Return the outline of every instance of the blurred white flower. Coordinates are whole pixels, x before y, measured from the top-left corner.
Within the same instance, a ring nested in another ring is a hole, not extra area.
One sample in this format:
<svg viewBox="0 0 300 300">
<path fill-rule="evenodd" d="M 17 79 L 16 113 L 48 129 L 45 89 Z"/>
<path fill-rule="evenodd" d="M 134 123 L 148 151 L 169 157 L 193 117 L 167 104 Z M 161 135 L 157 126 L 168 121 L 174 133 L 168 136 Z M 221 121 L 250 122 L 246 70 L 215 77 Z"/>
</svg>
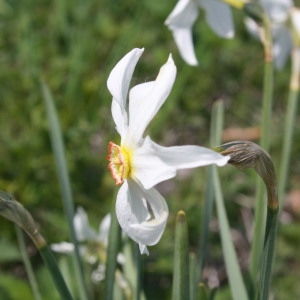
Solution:
<svg viewBox="0 0 300 300">
<path fill-rule="evenodd" d="M 129 103 L 127 97 L 129 86 L 133 72 L 138 60 L 143 53 L 144 49 L 133 49 L 119 61 L 110 74 L 107 83 L 108 88 L 113 97 L 112 104 L 112 114 L 117 130 L 121 137 L 120 146 L 110 142 L 108 159 L 111 173 L 117 185 L 121 185 L 116 199 L 116 212 L 119 223 L 124 232 L 139 244 L 141 253 L 148 254 L 147 245 L 153 245 L 158 242 L 165 228 L 168 215 L 168 207 L 166 201 L 154 187 L 158 183 L 174 177 L 178 169 L 191 168 L 212 164 L 223 165 L 230 159 L 203 147 L 193 146 L 163 147 L 153 142 L 149 136 L 143 138 L 144 132 L 149 123 L 158 111 L 170 93 L 175 80 L 176 70 L 171 54 L 166 63 L 161 68 L 155 81 L 140 84 L 133 87 L 129 93 Z"/>
<path fill-rule="evenodd" d="M 79 247 L 80 253 L 88 263 L 94 264 L 98 261 L 105 264 L 106 258 L 106 253 L 108 242 L 108 237 L 111 220 L 110 214 L 107 214 L 100 223 L 98 233 L 92 228 L 90 227 L 87 214 L 82 207 L 79 207 L 74 217 L 74 226 L 77 239 L 80 244 Z M 74 246 L 72 243 L 64 242 L 53 244 L 52 243 L 51 248 L 55 252 L 68 254 L 74 252 Z M 120 253 L 117 260 L 121 263 L 125 260 Z"/>
<path fill-rule="evenodd" d="M 273 54 L 274 64 L 277 69 L 281 69 L 284 67 L 293 47 L 295 44 L 295 39 L 294 34 L 299 35 L 300 29 L 298 25 L 300 21 L 300 16 L 298 8 L 293 8 L 293 0 L 261 0 L 261 5 L 270 20 L 271 24 L 272 35 L 273 41 L 273 47 L 272 52 Z M 245 21 L 246 27 L 251 34 L 256 38 L 260 38 L 260 33 L 259 35 L 260 28 L 258 24 L 250 18 L 246 18 Z"/>
<path fill-rule="evenodd" d="M 230 6 L 218 0 L 179 0 L 174 9 L 168 17 L 165 23 L 172 32 L 176 43 L 182 57 L 189 65 L 197 65 L 198 63 L 195 53 L 192 36 L 192 27 L 198 16 L 200 8 L 204 10 L 206 21 L 212 30 L 218 35 L 225 38 L 232 38 L 234 35 L 234 28 Z"/>
</svg>

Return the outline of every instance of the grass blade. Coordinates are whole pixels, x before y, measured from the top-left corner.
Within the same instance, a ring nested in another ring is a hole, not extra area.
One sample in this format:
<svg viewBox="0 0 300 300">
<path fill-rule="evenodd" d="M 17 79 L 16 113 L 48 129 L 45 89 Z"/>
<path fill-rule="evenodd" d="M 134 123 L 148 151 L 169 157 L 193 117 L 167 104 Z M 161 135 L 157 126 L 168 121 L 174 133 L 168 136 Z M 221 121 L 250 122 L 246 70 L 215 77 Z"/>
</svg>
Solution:
<svg viewBox="0 0 300 300">
<path fill-rule="evenodd" d="M 41 85 L 46 108 L 47 114 L 49 121 L 51 142 L 55 158 L 60 186 L 64 208 L 65 213 L 67 217 L 71 240 L 74 245 L 74 250 L 75 256 L 74 262 L 77 281 L 80 293 L 80 298 L 83 300 L 89 299 L 85 282 L 82 263 L 80 258 L 79 251 L 78 243 L 73 222 L 74 212 L 74 207 L 69 176 L 68 175 L 67 166 L 65 157 L 65 153 L 61 130 L 59 121 L 52 96 L 48 87 L 45 82 L 42 82 Z"/>
</svg>

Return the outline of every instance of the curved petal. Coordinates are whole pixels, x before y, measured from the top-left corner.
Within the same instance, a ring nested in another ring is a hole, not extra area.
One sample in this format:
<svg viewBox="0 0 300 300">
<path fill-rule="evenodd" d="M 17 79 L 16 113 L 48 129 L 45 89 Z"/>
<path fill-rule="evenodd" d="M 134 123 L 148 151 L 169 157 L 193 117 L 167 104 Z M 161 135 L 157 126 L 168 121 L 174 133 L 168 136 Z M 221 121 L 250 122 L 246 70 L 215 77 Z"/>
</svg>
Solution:
<svg viewBox="0 0 300 300">
<path fill-rule="evenodd" d="M 274 36 L 273 49 L 274 61 L 275 67 L 280 70 L 284 67 L 289 56 L 292 48 L 292 39 L 291 34 L 288 28 L 281 26 L 283 27 L 279 27 L 274 30 Z"/>
<path fill-rule="evenodd" d="M 246 28 L 251 35 L 255 38 L 260 39 L 259 32 L 259 28 L 256 22 L 252 19 L 248 17 L 247 16 L 244 21 Z"/>
<path fill-rule="evenodd" d="M 116 212 L 119 223 L 125 233 L 140 245 L 141 254 L 148 253 L 147 249 L 147 245 L 154 245 L 159 241 L 165 228 L 168 215 L 168 208 L 165 199 L 154 189 L 145 190 L 137 183 L 132 180 L 126 180 L 121 187 L 117 195 L 116 208 Z"/>
<path fill-rule="evenodd" d="M 144 141 L 143 145 L 138 149 L 136 150 L 132 164 L 133 164 L 133 176 L 147 189 L 152 187 L 163 180 L 169 179 L 175 176 L 177 170 L 182 169 L 199 167 L 214 164 L 221 166 L 225 165 L 229 161 L 229 156 L 224 156 L 214 151 L 204 147 L 188 145 L 189 146 L 183 146 L 163 147 L 155 143 L 148 137 Z"/>
<path fill-rule="evenodd" d="M 184 60 L 184 61 L 190 65 L 194 66 L 198 65 L 198 61 L 195 54 L 194 46 L 192 36 L 192 32 L 190 28 L 179 28 L 174 30 L 173 31 L 173 36 L 177 45 L 179 51 L 181 56 Z"/>
<path fill-rule="evenodd" d="M 129 99 L 130 103 L 130 107 L 136 107 L 135 109 L 131 109 L 129 117 L 129 125 L 127 133 L 126 141 L 131 144 L 138 144 L 147 126 L 152 119 L 165 101 L 169 95 L 173 86 L 175 80 L 176 74 L 176 67 L 173 60 L 170 54 L 168 61 L 162 66 L 158 75 L 152 86 L 151 90 L 149 90 L 147 96 L 140 90 L 140 95 L 138 95 L 138 90 L 135 91 L 134 97 Z"/>
<path fill-rule="evenodd" d="M 197 65 L 198 63 L 195 54 L 192 36 L 192 27 L 198 15 L 198 8 L 195 1 L 185 0 L 180 0 L 175 7 L 165 22 L 165 23 L 172 32 L 176 43 L 180 53 L 182 57 L 188 64 L 193 65 Z"/>
<path fill-rule="evenodd" d="M 216 34 L 222 37 L 227 38 L 232 38 L 234 35 L 234 27 L 232 19 L 232 15 L 230 7 L 226 4 L 220 1 L 216 0 L 203 0 L 199 3 L 205 11 L 206 20 L 209 25 Z"/>
<path fill-rule="evenodd" d="M 86 213 L 82 207 L 79 207 L 77 210 L 76 214 L 75 214 L 73 222 L 74 222 L 74 226 L 76 234 L 78 241 L 95 240 L 96 240 L 97 235 L 95 231 L 89 226 L 88 218 Z"/>
<path fill-rule="evenodd" d="M 123 57 L 112 70 L 107 81 L 107 86 L 109 90 L 113 97 L 112 106 L 111 108 L 112 114 L 118 132 L 122 137 L 125 133 L 127 128 L 128 120 L 126 109 L 126 101 L 129 87 L 133 72 L 136 65 L 138 61 L 144 50 L 145 49 L 141 49 L 135 48 Z"/>
<path fill-rule="evenodd" d="M 126 109 L 126 100 L 130 83 L 132 76 L 133 72 L 138 61 L 144 50 L 145 49 L 141 49 L 135 48 L 125 55 L 116 65 L 111 72 L 107 81 L 107 86 L 114 99 L 118 102 L 122 109 Z"/>
</svg>

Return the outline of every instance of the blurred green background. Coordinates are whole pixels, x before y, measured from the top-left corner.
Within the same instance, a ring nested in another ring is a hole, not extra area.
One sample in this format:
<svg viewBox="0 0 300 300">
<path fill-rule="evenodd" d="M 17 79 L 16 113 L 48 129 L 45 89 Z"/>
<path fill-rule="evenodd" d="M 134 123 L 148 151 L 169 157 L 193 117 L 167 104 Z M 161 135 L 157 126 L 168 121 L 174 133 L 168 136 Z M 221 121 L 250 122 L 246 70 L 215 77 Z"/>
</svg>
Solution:
<svg viewBox="0 0 300 300">
<path fill-rule="evenodd" d="M 147 130 L 153 140 L 164 146 L 186 144 L 196 144 L 208 146 L 211 109 L 216 100 L 223 99 L 225 106 L 225 125 L 224 140 L 247 139 L 258 141 L 261 109 L 263 66 L 263 53 L 261 45 L 250 36 L 244 28 L 242 12 L 233 11 L 236 31 L 235 38 L 231 40 L 221 39 L 210 30 L 201 14 L 194 27 L 194 37 L 199 67 L 188 67 L 180 57 L 170 32 L 163 23 L 177 1 L 107 1 L 82 1 L 44 0 L 8 1 L 0 0 L 0 185 L 0 189 L 11 193 L 31 212 L 49 243 L 69 240 L 66 220 L 63 212 L 55 165 L 50 143 L 48 123 L 39 81 L 43 78 L 51 90 L 61 122 L 73 192 L 76 206 L 83 206 L 88 213 L 92 225 L 96 228 L 105 214 L 111 210 L 117 189 L 107 169 L 107 145 L 110 140 L 118 141 L 110 111 L 111 97 L 106 86 L 106 81 L 112 68 L 127 52 L 136 47 L 146 47 L 135 71 L 132 84 L 153 80 L 171 52 L 178 69 L 177 77 L 172 93 Z M 161 184 L 158 187 L 169 203 L 170 215 L 167 228 L 159 244 L 149 248 L 150 256 L 143 259 L 143 285 L 148 299 L 168 299 L 171 294 L 173 255 L 174 220 L 178 210 L 183 209 L 188 217 L 191 250 L 197 252 L 200 228 L 201 208 L 203 197 L 205 172 L 205 168 L 192 171 L 181 171 L 176 178 Z M 274 265 L 273 290 L 276 299 L 299 299 L 300 287 L 298 283 L 300 276 L 300 161 L 299 116 L 295 125 L 295 135 L 285 209 L 281 219 L 276 260 Z M 249 236 L 253 214 L 256 177 L 253 171 L 241 172 L 228 165 L 220 170 L 227 210 L 234 240 L 242 268 L 246 275 L 249 250 Z M 6 220 L 0 218 L 0 299 L 33 299 L 18 248 L 14 227 Z M 272 119 L 271 154 L 277 168 L 281 151 L 283 123 L 288 91 L 289 69 L 289 64 L 285 69 L 275 73 L 274 111 Z M 212 221 L 209 249 L 204 276 L 204 280 L 210 284 L 217 280 L 220 286 L 217 299 L 230 299 L 218 230 L 218 223 L 215 217 Z M 52 284 L 35 247 L 28 240 L 28 249 L 45 299 L 56 299 Z M 245 129 L 251 128 L 251 135 Z"/>
</svg>

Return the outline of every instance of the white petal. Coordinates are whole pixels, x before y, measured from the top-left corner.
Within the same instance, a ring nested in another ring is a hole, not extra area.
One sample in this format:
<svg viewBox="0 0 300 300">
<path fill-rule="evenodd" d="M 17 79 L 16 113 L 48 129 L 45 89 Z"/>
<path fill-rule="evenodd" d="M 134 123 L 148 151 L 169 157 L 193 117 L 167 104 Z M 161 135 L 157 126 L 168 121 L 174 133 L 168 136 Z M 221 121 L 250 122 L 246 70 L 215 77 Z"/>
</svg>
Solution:
<svg viewBox="0 0 300 300">
<path fill-rule="evenodd" d="M 113 97 L 112 105 L 111 109 L 113 118 L 116 125 L 116 128 L 121 137 L 125 134 L 127 127 L 128 123 L 128 119 L 126 109 L 126 101 L 129 87 L 133 72 L 136 65 L 138 61 L 144 50 L 136 48 L 131 51 L 122 58 L 112 70 L 107 81 L 107 86 L 109 90 Z"/>
<path fill-rule="evenodd" d="M 177 28 L 191 28 L 196 19 L 198 15 L 198 7 L 195 1 L 191 0 L 179 0 L 176 5 L 172 12 L 170 14 L 165 22 L 166 25 L 172 30 L 176 29 Z"/>
<path fill-rule="evenodd" d="M 260 38 L 259 35 L 259 28 L 256 22 L 252 19 L 247 17 L 244 22 L 246 27 L 246 28 L 250 34 L 254 37 L 258 39 Z"/>
<path fill-rule="evenodd" d="M 128 122 L 128 118 L 126 110 L 121 108 L 121 107 L 117 101 L 113 98 L 112 103 L 111 110 L 112 114 L 116 127 L 115 127 L 117 131 L 120 135 L 122 138 L 125 134 L 127 129 Z"/>
<path fill-rule="evenodd" d="M 298 36 L 299 39 L 300 35 L 300 9 L 296 8 L 293 8 L 291 12 L 291 18 L 293 26 Z"/>
<path fill-rule="evenodd" d="M 107 214 L 103 219 L 100 224 L 99 229 L 99 238 L 98 236 L 99 241 L 101 241 L 104 245 L 108 245 L 108 239 L 110 227 L 111 221 L 111 215 L 109 214 Z"/>
<path fill-rule="evenodd" d="M 86 213 L 82 207 L 79 207 L 74 217 L 74 221 L 73 219 L 76 235 L 78 241 L 95 240 L 96 240 L 97 236 L 96 232 L 89 226 L 88 218 Z"/>
<path fill-rule="evenodd" d="M 289 57 L 292 47 L 292 39 L 291 34 L 288 28 L 281 26 L 283 27 L 278 27 L 274 32 L 273 52 L 274 60 L 275 67 L 278 69 L 282 69 L 286 63 L 288 57 Z"/>
<path fill-rule="evenodd" d="M 198 8 L 195 1 L 185 0 L 179 0 L 177 4 L 165 22 L 165 23 L 173 33 L 174 38 L 180 53 L 182 57 L 188 64 L 193 65 L 197 65 L 198 63 L 195 54 L 193 42 L 192 37 L 192 27 L 198 15 Z"/>
<path fill-rule="evenodd" d="M 192 32 L 190 28 L 179 28 L 173 30 L 173 35 L 181 56 L 184 60 L 184 61 L 190 65 L 194 66 L 198 65 L 198 61 L 195 54 L 194 46 L 192 36 Z"/>
<path fill-rule="evenodd" d="M 147 90 L 147 97 L 142 91 L 138 98 L 138 91 L 134 92 L 134 97 L 129 99 L 131 107 L 136 107 L 136 109 L 131 109 L 129 117 L 129 124 L 126 141 L 130 144 L 138 144 L 143 135 L 144 131 L 149 123 L 158 111 L 169 95 L 173 86 L 175 80 L 176 74 L 176 67 L 172 58 L 170 54 L 167 63 L 162 66 L 158 75 L 150 91 Z"/>
<path fill-rule="evenodd" d="M 59 253 L 68 254 L 73 252 L 74 250 L 74 245 L 72 243 L 64 242 L 60 242 L 62 243 L 57 243 L 51 244 L 51 250 L 52 250 Z"/>
<path fill-rule="evenodd" d="M 288 17 L 288 13 L 291 8 L 292 8 L 293 4 L 294 3 L 290 0 L 261 0 L 262 4 L 263 7 L 270 18 L 272 22 L 282 23 L 286 21 Z"/>
<path fill-rule="evenodd" d="M 145 190 L 132 180 L 126 180 L 121 187 L 118 193 L 116 204 L 116 213 L 120 225 L 126 234 L 139 244 L 143 253 L 147 253 L 146 245 L 153 245 L 158 242 L 165 228 L 168 215 L 168 208 L 165 199 L 154 189 Z"/>
<path fill-rule="evenodd" d="M 126 109 L 126 100 L 130 83 L 132 76 L 133 72 L 138 61 L 144 50 L 145 49 L 141 49 L 135 48 L 123 57 L 112 70 L 107 81 L 107 86 L 114 99 L 118 102 L 122 109 Z"/>
<path fill-rule="evenodd" d="M 189 146 L 183 146 L 163 147 L 155 143 L 148 137 L 147 137 L 141 147 L 135 151 L 133 162 L 133 176 L 147 189 L 152 187 L 162 181 L 174 177 L 176 174 L 177 170 L 182 169 L 199 167 L 214 164 L 221 166 L 225 165 L 229 161 L 229 156 L 223 156 L 216 152 L 204 147 L 188 145 Z"/>
<path fill-rule="evenodd" d="M 200 5 L 204 8 L 205 12 L 206 20 L 209 25 L 215 33 L 222 37 L 227 38 L 232 38 L 234 35 L 234 27 L 232 19 L 232 15 L 230 7 L 226 4 L 220 1 L 216 0 L 201 0 Z"/>
</svg>

